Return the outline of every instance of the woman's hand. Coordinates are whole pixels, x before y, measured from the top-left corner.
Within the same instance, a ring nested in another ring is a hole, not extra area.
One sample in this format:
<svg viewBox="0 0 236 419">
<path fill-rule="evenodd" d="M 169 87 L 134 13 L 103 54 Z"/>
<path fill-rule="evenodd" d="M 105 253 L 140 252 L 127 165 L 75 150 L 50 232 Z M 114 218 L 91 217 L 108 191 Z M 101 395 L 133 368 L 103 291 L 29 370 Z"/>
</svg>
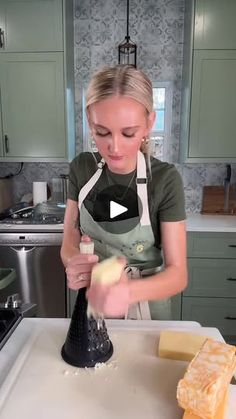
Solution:
<svg viewBox="0 0 236 419">
<path fill-rule="evenodd" d="M 129 287 L 129 280 L 125 272 L 123 271 L 121 278 L 119 282 L 109 286 L 95 283 L 91 285 L 86 295 L 91 306 L 97 313 L 102 314 L 106 317 L 122 317 L 126 315 L 128 311 L 130 298 Z"/>
<path fill-rule="evenodd" d="M 67 282 L 69 288 L 75 290 L 86 287 L 90 286 L 91 275 L 91 271 L 93 267 L 98 261 L 98 256 L 94 254 L 83 254 L 79 253 L 68 260 L 66 268 Z"/>
</svg>

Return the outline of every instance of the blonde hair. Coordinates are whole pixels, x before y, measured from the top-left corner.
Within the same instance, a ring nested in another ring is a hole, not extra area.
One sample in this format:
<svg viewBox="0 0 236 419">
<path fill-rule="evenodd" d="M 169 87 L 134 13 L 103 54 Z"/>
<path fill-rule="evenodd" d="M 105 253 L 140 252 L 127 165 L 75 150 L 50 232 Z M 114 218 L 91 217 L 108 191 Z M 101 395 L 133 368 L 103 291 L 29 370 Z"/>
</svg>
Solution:
<svg viewBox="0 0 236 419">
<path fill-rule="evenodd" d="M 108 98 L 115 95 L 125 96 L 129 98 L 133 99 L 141 104 L 146 108 L 147 114 L 151 113 L 153 110 L 153 93 L 151 81 L 145 73 L 131 65 L 117 65 L 112 67 L 105 67 L 93 75 L 88 87 L 86 97 L 86 110 L 88 110 L 89 106 L 97 102 Z M 141 147 L 141 151 L 147 155 L 149 152 L 148 141 L 143 141 Z"/>
<path fill-rule="evenodd" d="M 145 107 L 148 113 L 152 112 L 153 108 L 153 104 L 152 83 L 145 73 L 131 65 L 117 65 L 113 67 L 105 67 L 93 75 L 88 87 L 86 97 L 86 108 L 87 108 L 94 103 L 105 99 L 115 95 L 119 95 L 128 97 L 134 99 Z"/>
</svg>

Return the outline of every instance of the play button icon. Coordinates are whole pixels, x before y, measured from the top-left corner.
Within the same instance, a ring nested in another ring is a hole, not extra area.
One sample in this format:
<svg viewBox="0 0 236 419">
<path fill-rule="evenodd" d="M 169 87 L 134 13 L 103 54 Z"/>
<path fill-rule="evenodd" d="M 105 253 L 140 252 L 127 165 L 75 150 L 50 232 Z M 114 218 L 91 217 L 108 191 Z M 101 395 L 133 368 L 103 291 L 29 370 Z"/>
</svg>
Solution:
<svg viewBox="0 0 236 419">
<path fill-rule="evenodd" d="M 137 191 L 132 188 L 128 188 L 125 186 L 119 184 L 110 186 L 96 193 L 91 192 L 91 200 L 87 203 L 87 207 L 94 221 L 97 222 L 100 227 L 107 232 L 115 234 L 123 234 L 133 230 L 138 224 L 142 215 L 142 204 L 137 194 Z"/>
<path fill-rule="evenodd" d="M 110 203 L 110 218 L 112 219 L 128 211 L 128 208 L 123 206 L 123 205 L 118 204 L 118 203 L 111 200 Z"/>
</svg>

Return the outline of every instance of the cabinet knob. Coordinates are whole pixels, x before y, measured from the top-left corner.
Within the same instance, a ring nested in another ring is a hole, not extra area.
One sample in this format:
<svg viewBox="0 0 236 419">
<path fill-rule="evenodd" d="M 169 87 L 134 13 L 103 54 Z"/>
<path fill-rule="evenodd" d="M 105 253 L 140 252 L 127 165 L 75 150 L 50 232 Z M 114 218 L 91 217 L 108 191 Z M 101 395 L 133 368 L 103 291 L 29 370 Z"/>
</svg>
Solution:
<svg viewBox="0 0 236 419">
<path fill-rule="evenodd" d="M 4 48 L 4 32 L 0 27 L 0 48 Z"/>
</svg>

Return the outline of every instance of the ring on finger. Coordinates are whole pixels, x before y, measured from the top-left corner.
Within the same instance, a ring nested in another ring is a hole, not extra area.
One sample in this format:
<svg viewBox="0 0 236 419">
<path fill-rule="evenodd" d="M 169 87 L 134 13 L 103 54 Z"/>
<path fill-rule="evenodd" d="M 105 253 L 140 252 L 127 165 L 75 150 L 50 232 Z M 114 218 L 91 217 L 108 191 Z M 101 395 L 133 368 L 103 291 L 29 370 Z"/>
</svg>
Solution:
<svg viewBox="0 0 236 419">
<path fill-rule="evenodd" d="M 77 281 L 85 281 L 86 279 L 84 274 L 83 273 L 79 273 L 79 275 L 78 273 L 76 277 Z"/>
</svg>

